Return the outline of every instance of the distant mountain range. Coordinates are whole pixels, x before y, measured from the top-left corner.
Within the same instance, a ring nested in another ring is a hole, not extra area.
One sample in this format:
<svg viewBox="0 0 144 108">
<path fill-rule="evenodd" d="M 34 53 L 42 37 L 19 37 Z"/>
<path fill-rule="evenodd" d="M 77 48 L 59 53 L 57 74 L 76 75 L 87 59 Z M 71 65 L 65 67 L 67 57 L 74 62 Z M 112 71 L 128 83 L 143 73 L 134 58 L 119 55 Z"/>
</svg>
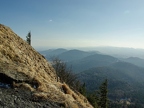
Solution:
<svg viewBox="0 0 144 108">
<path fill-rule="evenodd" d="M 79 48 L 79 49 L 87 51 L 91 50 L 92 51 L 98 51 L 104 54 L 110 55 L 118 58 L 123 58 L 136 57 L 144 59 L 144 49 L 131 48 L 121 47 L 112 47 L 106 46 L 104 47 L 93 47 L 83 48 Z"/>
<path fill-rule="evenodd" d="M 45 56 L 48 60 L 52 58 L 50 57 L 54 57 L 54 56 L 59 58 L 60 59 L 64 61 L 70 62 L 71 61 L 78 60 L 83 58 L 100 52 L 96 51 L 92 51 L 88 52 L 74 49 L 75 50 L 70 50 L 59 48 L 61 49 L 51 49 L 43 51 L 39 51 L 41 54 Z"/>
<path fill-rule="evenodd" d="M 70 65 L 72 65 L 73 69 L 73 71 L 77 73 L 83 71 L 94 67 L 107 66 L 118 61 L 120 61 L 116 58 L 108 55 L 96 54 L 94 54 L 83 58 L 82 59 L 69 62 L 67 63 Z"/>
<path fill-rule="evenodd" d="M 52 56 L 58 56 L 58 55 L 67 51 L 68 51 L 68 50 L 60 48 L 61 49 L 55 49 L 57 50 L 51 49 L 43 51 L 40 51 L 41 54 L 48 58 L 50 58 Z"/>
<path fill-rule="evenodd" d="M 55 55 L 60 59 L 66 62 L 68 66 L 72 66 L 73 72 L 77 74 L 79 79 L 80 80 L 85 83 L 86 83 L 86 87 L 88 91 L 93 91 L 97 90 L 99 86 L 106 78 L 108 79 L 109 97 L 114 100 L 119 100 L 123 98 L 128 98 L 132 99 L 132 102 L 142 103 L 142 101 L 144 102 L 144 75 L 144 59 L 136 57 L 131 57 L 125 58 L 108 55 L 106 53 L 102 53 L 98 51 L 90 51 L 72 50 L 60 49 L 56 49 L 54 50 L 48 50 L 48 52 L 45 51 L 45 57 L 48 59 L 53 55 L 51 54 Z M 42 54 L 44 54 L 44 53 L 40 52 Z"/>
<path fill-rule="evenodd" d="M 122 58 L 121 60 L 126 62 L 134 64 L 141 67 L 144 67 L 144 59 L 143 59 L 136 57 L 131 57 L 127 58 Z"/>
<path fill-rule="evenodd" d="M 58 56 L 61 60 L 69 62 L 72 61 L 79 60 L 92 55 L 97 53 L 95 52 L 88 52 L 77 50 L 69 50 L 69 51 L 62 53 L 59 55 Z"/>
<path fill-rule="evenodd" d="M 118 58 L 114 56 L 108 55 L 104 53 L 102 53 L 98 51 L 85 51 L 74 49 L 75 50 L 70 50 L 59 48 L 61 49 L 51 49 L 43 51 L 40 51 L 41 54 L 45 56 L 48 60 L 52 60 L 50 59 L 55 56 L 64 61 L 67 62 L 68 65 L 72 65 L 73 69 L 77 72 L 75 73 L 83 71 L 90 68 L 102 66 L 107 66 L 113 63 L 121 61 L 131 63 L 140 67 L 144 67 L 144 59 L 139 58 L 137 57 L 119 58 Z"/>
</svg>

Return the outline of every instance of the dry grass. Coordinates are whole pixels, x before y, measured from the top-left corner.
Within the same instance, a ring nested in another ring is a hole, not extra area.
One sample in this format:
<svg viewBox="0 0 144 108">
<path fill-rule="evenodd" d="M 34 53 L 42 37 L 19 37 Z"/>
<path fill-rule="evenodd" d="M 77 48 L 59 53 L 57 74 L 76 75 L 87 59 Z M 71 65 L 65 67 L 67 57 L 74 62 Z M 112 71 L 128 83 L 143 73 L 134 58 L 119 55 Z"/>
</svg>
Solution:
<svg viewBox="0 0 144 108">
<path fill-rule="evenodd" d="M 73 93 L 71 89 L 64 83 L 62 86 L 62 88 L 65 94 L 69 94 L 72 95 Z"/>
<path fill-rule="evenodd" d="M 17 83 L 13 82 L 13 87 L 16 88 L 21 88 L 32 91 L 34 91 L 36 90 L 32 87 L 30 87 L 32 86 L 26 83 Z"/>
</svg>

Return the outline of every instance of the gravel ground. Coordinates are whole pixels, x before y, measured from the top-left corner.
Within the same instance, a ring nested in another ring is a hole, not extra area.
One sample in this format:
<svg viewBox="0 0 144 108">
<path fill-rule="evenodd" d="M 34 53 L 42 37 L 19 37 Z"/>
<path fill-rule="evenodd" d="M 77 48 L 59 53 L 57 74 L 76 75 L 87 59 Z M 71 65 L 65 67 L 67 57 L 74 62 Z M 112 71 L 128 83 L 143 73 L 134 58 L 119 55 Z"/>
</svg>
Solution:
<svg viewBox="0 0 144 108">
<path fill-rule="evenodd" d="M 32 97 L 32 93 L 29 91 L 23 89 L 19 89 L 5 88 L 0 88 L 0 108 L 61 108 L 59 103 L 56 103 L 49 101 L 44 100 L 34 101 Z"/>
</svg>

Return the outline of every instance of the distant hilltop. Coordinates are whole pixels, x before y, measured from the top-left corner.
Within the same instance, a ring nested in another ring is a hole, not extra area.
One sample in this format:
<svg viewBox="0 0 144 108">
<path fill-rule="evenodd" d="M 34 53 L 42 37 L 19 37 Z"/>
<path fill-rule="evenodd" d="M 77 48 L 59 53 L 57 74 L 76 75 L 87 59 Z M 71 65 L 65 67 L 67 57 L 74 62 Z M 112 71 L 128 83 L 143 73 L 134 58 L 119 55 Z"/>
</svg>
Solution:
<svg viewBox="0 0 144 108">
<path fill-rule="evenodd" d="M 93 108 L 89 103 L 86 98 L 79 93 L 77 93 L 71 90 L 68 85 L 65 84 L 57 81 L 56 79 L 57 77 L 56 73 L 54 69 L 43 56 L 39 53 L 31 46 L 25 41 L 16 34 L 8 27 L 4 25 L 0 24 L 0 83 L 9 85 L 11 87 L 17 88 L 22 87 L 32 91 L 32 94 L 35 99 L 48 99 L 54 102 L 57 102 L 62 104 L 67 108 Z"/>
</svg>

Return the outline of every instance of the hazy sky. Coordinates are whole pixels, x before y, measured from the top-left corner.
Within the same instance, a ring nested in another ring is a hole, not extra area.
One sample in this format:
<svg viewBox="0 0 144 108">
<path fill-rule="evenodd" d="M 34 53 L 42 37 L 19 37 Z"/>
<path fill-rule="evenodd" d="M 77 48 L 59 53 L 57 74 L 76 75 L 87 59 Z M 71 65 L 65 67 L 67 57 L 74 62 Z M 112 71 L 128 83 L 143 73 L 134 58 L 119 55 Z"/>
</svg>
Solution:
<svg viewBox="0 0 144 108">
<path fill-rule="evenodd" d="M 36 47 L 40 46 L 57 47 L 74 47 L 107 46 L 132 47 L 137 48 L 144 48 L 144 0 L 0 0 L 0 23 L 8 26 L 21 37 L 24 39 L 30 30 L 32 34 L 32 46 Z"/>
</svg>

